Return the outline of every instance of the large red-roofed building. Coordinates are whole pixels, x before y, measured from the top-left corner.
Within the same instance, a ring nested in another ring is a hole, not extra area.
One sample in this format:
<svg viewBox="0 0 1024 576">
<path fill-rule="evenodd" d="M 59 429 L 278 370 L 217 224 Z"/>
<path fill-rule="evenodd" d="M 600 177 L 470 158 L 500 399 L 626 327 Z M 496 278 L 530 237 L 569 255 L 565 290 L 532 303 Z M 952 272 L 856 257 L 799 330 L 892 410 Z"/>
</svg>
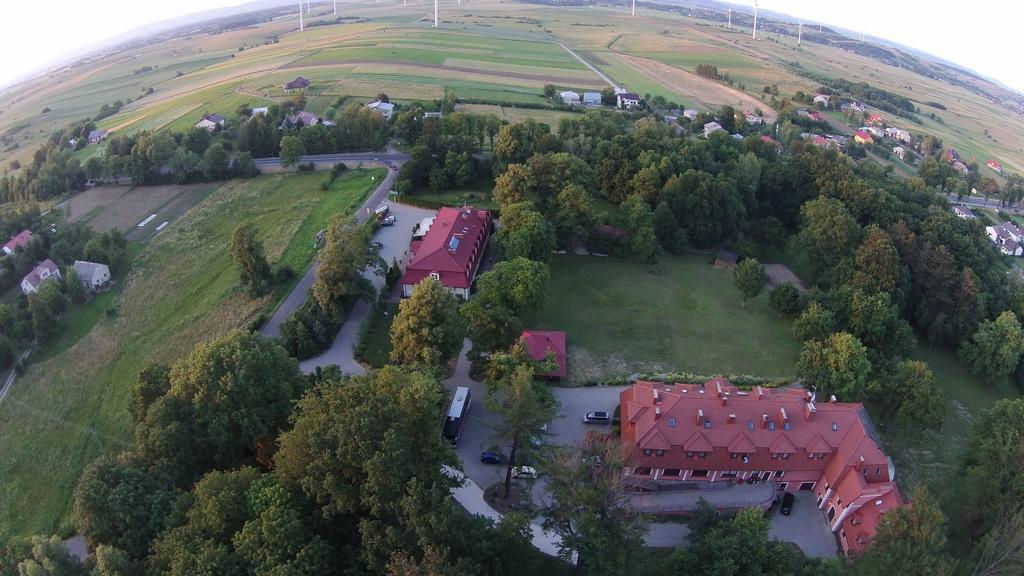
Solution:
<svg viewBox="0 0 1024 576">
<path fill-rule="evenodd" d="M 401 279 L 404 297 L 410 297 L 415 286 L 426 277 L 433 277 L 459 297 L 465 299 L 469 297 L 471 285 L 478 269 L 492 228 L 492 218 L 489 211 L 465 207 L 460 209 L 444 207 L 439 210 L 422 239 L 414 240 L 411 246 L 412 256 Z"/>
<path fill-rule="evenodd" d="M 546 360 L 549 353 L 553 355 L 557 366 L 555 370 L 537 375 L 539 377 L 560 380 L 566 378 L 567 372 L 566 333 L 561 331 L 531 330 L 524 330 L 519 338 L 524 344 L 531 359 L 538 362 Z"/>
<path fill-rule="evenodd" d="M 631 484 L 648 489 L 670 488 L 676 482 L 774 481 L 782 491 L 814 491 L 819 508 L 846 552 L 861 551 L 875 533 L 881 514 L 904 503 L 894 480 L 895 472 L 890 459 L 881 451 L 875 431 L 862 403 L 818 402 L 807 392 L 797 389 L 756 388 L 743 392 L 723 378 L 715 378 L 701 385 L 639 382 L 620 393 L 622 444 L 627 465 L 625 473 Z"/>
</svg>

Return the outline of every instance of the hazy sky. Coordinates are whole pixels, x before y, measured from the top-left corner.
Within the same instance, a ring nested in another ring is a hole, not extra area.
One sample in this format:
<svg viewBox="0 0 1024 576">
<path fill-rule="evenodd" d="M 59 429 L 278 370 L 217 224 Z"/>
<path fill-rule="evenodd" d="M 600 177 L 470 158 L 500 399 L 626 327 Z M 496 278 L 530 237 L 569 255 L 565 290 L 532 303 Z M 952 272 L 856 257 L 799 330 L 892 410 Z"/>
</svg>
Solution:
<svg viewBox="0 0 1024 576">
<path fill-rule="evenodd" d="M 881 37 L 923 50 L 980 72 L 1024 92 L 1024 67 L 1019 58 L 1019 29 L 1024 6 L 1012 0 L 975 0 L 968 2 L 906 0 L 759 0 L 763 8 L 854 30 L 864 29 L 865 34 Z M 0 69 L 0 86 L 74 52 L 79 48 L 142 25 L 210 8 L 241 4 L 244 0 L 53 0 L 37 4 L 30 0 L 4 0 L 0 9 L 0 54 L 6 55 Z"/>
</svg>

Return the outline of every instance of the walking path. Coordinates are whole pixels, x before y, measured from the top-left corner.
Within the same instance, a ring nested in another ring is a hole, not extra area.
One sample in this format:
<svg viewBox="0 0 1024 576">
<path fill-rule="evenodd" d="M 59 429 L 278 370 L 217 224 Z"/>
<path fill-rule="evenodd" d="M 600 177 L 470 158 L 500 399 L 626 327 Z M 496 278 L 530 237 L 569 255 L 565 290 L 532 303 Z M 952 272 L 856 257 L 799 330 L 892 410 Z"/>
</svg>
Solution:
<svg viewBox="0 0 1024 576">
<path fill-rule="evenodd" d="M 559 42 L 559 46 L 560 46 L 571 55 L 588 68 L 601 78 L 614 89 L 620 89 L 620 87 L 601 71 L 569 48 L 564 44 Z"/>
<path fill-rule="evenodd" d="M 34 339 L 29 348 L 24 351 L 14 363 L 2 388 L 0 388 L 0 404 L 4 400 L 12 387 L 16 379 L 17 373 L 16 369 L 17 365 L 24 361 L 34 349 L 38 340 Z"/>
</svg>

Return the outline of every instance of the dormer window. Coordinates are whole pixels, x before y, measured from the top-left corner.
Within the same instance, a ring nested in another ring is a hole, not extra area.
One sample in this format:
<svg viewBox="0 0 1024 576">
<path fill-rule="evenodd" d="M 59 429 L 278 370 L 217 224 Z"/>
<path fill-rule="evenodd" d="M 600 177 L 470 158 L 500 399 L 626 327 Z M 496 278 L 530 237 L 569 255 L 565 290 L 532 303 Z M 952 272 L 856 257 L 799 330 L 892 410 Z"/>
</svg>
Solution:
<svg viewBox="0 0 1024 576">
<path fill-rule="evenodd" d="M 834 422 L 831 423 L 831 428 L 833 432 L 837 432 L 838 430 L 838 423 Z"/>
<path fill-rule="evenodd" d="M 435 272 L 431 272 L 429 275 L 431 278 L 437 281 L 440 281 L 440 277 L 439 273 Z"/>
<path fill-rule="evenodd" d="M 694 452 L 692 451 L 688 451 L 687 450 L 686 455 L 689 458 L 693 458 L 694 456 Z"/>
<path fill-rule="evenodd" d="M 668 425 L 671 429 L 676 427 L 676 419 L 673 417 L 669 417 L 668 420 Z"/>
<path fill-rule="evenodd" d="M 652 451 L 650 450 L 652 449 L 644 449 L 643 451 L 643 455 L 646 456 L 651 456 Z"/>
<path fill-rule="evenodd" d="M 784 430 L 788 430 L 787 431 L 791 429 L 791 424 L 787 421 L 785 422 L 784 423 Z"/>
<path fill-rule="evenodd" d="M 705 419 L 704 422 L 704 426 L 706 429 L 710 429 L 712 427 L 712 423 L 710 419 Z"/>
<path fill-rule="evenodd" d="M 747 425 L 747 429 L 751 431 L 754 430 L 754 421 L 752 420 L 748 420 Z"/>
<path fill-rule="evenodd" d="M 774 431 L 775 429 L 775 423 L 773 420 L 769 420 L 768 423 L 768 430 L 770 431 Z"/>
</svg>

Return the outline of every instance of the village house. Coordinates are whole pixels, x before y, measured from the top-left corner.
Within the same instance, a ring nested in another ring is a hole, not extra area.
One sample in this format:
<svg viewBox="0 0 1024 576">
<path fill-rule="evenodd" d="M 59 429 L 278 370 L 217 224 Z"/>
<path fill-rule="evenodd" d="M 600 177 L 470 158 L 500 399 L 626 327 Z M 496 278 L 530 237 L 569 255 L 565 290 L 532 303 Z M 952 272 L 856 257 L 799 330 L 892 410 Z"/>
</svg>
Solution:
<svg viewBox="0 0 1024 576">
<path fill-rule="evenodd" d="M 555 370 L 536 374 L 537 377 L 552 380 L 561 380 L 565 378 L 567 373 L 566 332 L 558 331 L 534 330 L 524 330 L 520 336 L 519 341 L 523 343 L 531 360 L 538 362 L 545 361 L 550 353 L 556 365 Z"/>
<path fill-rule="evenodd" d="M 52 280 L 59 280 L 61 277 L 58 267 L 52 260 L 46 259 L 34 268 L 29 274 L 25 276 L 21 282 L 21 290 L 23 294 L 29 295 L 37 292 L 39 288 L 45 281 Z"/>
<path fill-rule="evenodd" d="M 269 107 L 256 107 L 252 108 L 250 117 L 262 116 L 266 116 L 269 112 Z"/>
<path fill-rule="evenodd" d="M 959 160 L 952 161 L 952 166 L 955 171 L 962 176 L 966 176 L 970 173 L 970 169 L 966 164 Z"/>
<path fill-rule="evenodd" d="M 14 236 L 3 245 L 2 249 L 4 255 L 11 255 L 19 247 L 25 248 L 31 239 L 32 235 L 31 230 L 25 229 Z"/>
<path fill-rule="evenodd" d="M 887 127 L 884 131 L 885 136 L 891 139 L 906 143 L 912 143 L 913 139 L 911 133 L 907 130 L 894 127 Z"/>
<path fill-rule="evenodd" d="M 873 138 L 871 134 L 862 130 L 855 133 L 854 138 L 855 142 L 862 144 L 869 144 L 873 143 Z"/>
<path fill-rule="evenodd" d="M 696 119 L 699 114 L 699 111 L 692 109 L 684 109 L 682 115 L 686 118 L 692 121 Z"/>
<path fill-rule="evenodd" d="M 574 91 L 564 91 L 559 94 L 561 100 L 564 104 L 571 105 L 575 105 L 580 103 L 581 99 L 580 94 Z"/>
<path fill-rule="evenodd" d="M 865 126 L 858 129 L 861 131 L 867 132 L 871 134 L 873 138 L 880 139 L 885 136 L 885 132 L 880 128 L 876 126 Z"/>
<path fill-rule="evenodd" d="M 973 212 L 969 207 L 962 205 L 954 205 L 953 210 L 956 216 L 962 219 L 973 219 L 976 217 Z"/>
<path fill-rule="evenodd" d="M 763 117 L 751 112 L 745 112 L 744 115 L 746 123 L 750 125 L 763 126 L 765 122 Z"/>
<path fill-rule="evenodd" d="M 989 159 L 986 164 L 989 168 L 998 173 L 1001 174 L 1004 172 L 1000 163 L 993 159 Z"/>
<path fill-rule="evenodd" d="M 77 274 L 80 282 L 88 289 L 92 291 L 97 291 L 105 287 L 109 282 L 111 278 L 109 267 L 106 264 L 83 261 L 74 261 L 73 267 Z"/>
<path fill-rule="evenodd" d="M 107 130 L 101 129 L 98 129 L 90 131 L 87 137 L 87 144 L 97 144 L 107 137 L 109 133 Z"/>
<path fill-rule="evenodd" d="M 222 115 L 214 113 L 205 116 L 199 121 L 194 124 L 195 128 L 204 129 L 211 133 L 220 128 L 225 128 L 226 120 Z"/>
<path fill-rule="evenodd" d="M 759 137 L 761 141 L 774 147 L 777 152 L 782 152 L 783 145 L 778 141 L 767 135 L 763 135 Z"/>
<path fill-rule="evenodd" d="M 582 100 L 585 105 L 592 106 L 600 106 L 602 103 L 602 98 L 600 92 L 584 92 Z"/>
<path fill-rule="evenodd" d="M 893 154 L 901 160 L 905 160 L 906 149 L 901 146 L 895 146 L 892 150 Z"/>
<path fill-rule="evenodd" d="M 811 144 L 822 147 L 829 146 L 829 141 L 826 137 L 816 134 L 808 133 L 804 132 L 806 133 L 801 133 L 801 138 L 809 140 Z"/>
<path fill-rule="evenodd" d="M 1022 238 L 1024 238 L 1024 233 L 1021 229 L 1011 222 L 1008 221 L 1003 223 L 992 226 L 987 226 L 985 230 L 990 239 L 1001 253 L 1005 255 L 1016 256 L 1021 256 L 1024 252 L 1024 248 L 1021 247 Z"/>
<path fill-rule="evenodd" d="M 311 81 L 300 76 L 295 79 L 283 85 L 283 90 L 286 92 L 290 92 L 298 90 L 302 90 L 311 85 Z"/>
<path fill-rule="evenodd" d="M 423 113 L 423 119 L 434 118 L 439 119 L 443 118 L 443 113 L 440 111 L 430 111 Z"/>
<path fill-rule="evenodd" d="M 311 126 L 320 123 L 320 118 L 313 114 L 305 111 L 301 111 L 293 115 L 292 114 L 286 115 L 279 129 L 290 128 L 297 128 Z"/>
<path fill-rule="evenodd" d="M 862 113 L 866 111 L 866 107 L 863 103 L 858 100 L 854 100 L 841 104 L 840 108 L 843 111 L 853 110 Z"/>
<path fill-rule="evenodd" d="M 440 209 L 425 230 L 419 229 L 422 239 L 414 239 L 410 248 L 412 255 L 401 280 L 404 297 L 410 297 L 416 285 L 425 278 L 432 277 L 458 296 L 466 300 L 469 296 L 472 283 L 476 275 L 493 226 L 491 212 L 465 207 L 460 209 L 445 207 Z"/>
<path fill-rule="evenodd" d="M 640 98 L 637 94 L 629 92 L 625 92 L 623 93 L 617 94 L 617 106 L 621 109 L 632 109 L 640 105 Z"/>
<path fill-rule="evenodd" d="M 379 114 L 383 119 L 390 119 L 394 111 L 395 107 L 393 103 L 377 100 L 367 104 L 367 108 Z"/>
<path fill-rule="evenodd" d="M 705 138 L 709 137 L 709 135 L 715 132 L 723 131 L 723 127 L 718 123 L 713 121 L 705 124 L 703 128 Z"/>
<path fill-rule="evenodd" d="M 792 388 L 741 390 L 719 376 L 702 384 L 678 384 L 639 381 L 620 393 L 622 450 L 627 464 L 623 474 L 627 485 L 646 491 L 670 490 L 684 482 L 692 486 L 710 488 L 717 483 L 748 482 L 774 482 L 780 491 L 813 493 L 822 516 L 847 553 L 861 552 L 876 532 L 882 514 L 904 503 L 895 482 L 895 470 L 891 460 L 882 452 L 874 426 L 862 403 L 838 403 L 834 397 L 820 403 L 811 392 Z"/>
<path fill-rule="evenodd" d="M 874 126 L 878 126 L 883 124 L 884 122 L 883 118 L 877 113 L 872 113 L 868 118 L 868 124 Z"/>
<path fill-rule="evenodd" d="M 826 107 L 829 105 L 830 96 L 826 95 L 820 94 L 813 97 L 813 104 L 820 104 Z"/>
</svg>

